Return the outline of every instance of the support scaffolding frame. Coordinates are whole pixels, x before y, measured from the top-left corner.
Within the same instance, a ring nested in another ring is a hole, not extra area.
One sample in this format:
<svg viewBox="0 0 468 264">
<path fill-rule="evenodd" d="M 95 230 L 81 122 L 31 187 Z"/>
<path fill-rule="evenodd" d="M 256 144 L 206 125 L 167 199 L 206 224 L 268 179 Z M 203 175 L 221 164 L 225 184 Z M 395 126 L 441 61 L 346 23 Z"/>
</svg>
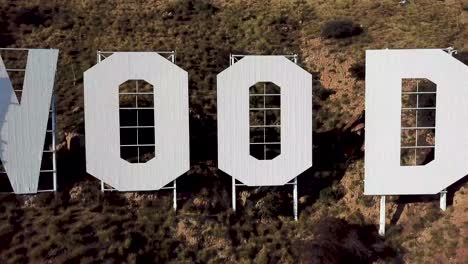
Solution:
<svg viewBox="0 0 468 264">
<path fill-rule="evenodd" d="M 173 209 L 176 210 L 177 208 L 177 187 L 176 180 L 173 180 L 172 185 L 161 188 L 158 190 L 172 190 L 173 194 Z M 172 51 L 153 51 L 164 57 L 170 61 L 175 64 L 176 60 L 176 50 Z M 97 50 L 97 63 L 99 63 L 115 53 L 120 51 L 103 51 Z M 100 184 L 101 184 L 101 192 L 116 191 L 116 189 L 111 187 L 109 189 L 101 178 Z M 124 146 L 125 147 L 132 146 L 136 147 L 155 146 L 154 144 L 138 144 L 139 143 L 132 145 L 124 145 L 120 144 L 120 147 Z M 127 108 L 132 110 L 139 109 L 150 109 L 155 110 L 155 107 L 153 103 L 153 107 L 138 108 L 138 107 Z M 140 92 L 139 94 L 137 88 L 137 93 L 133 93 L 140 95 L 153 95 L 154 91 L 150 93 Z M 155 128 L 156 123 L 151 126 L 140 126 L 137 124 L 137 128 Z M 121 126 L 119 123 L 119 128 L 126 128 L 126 126 Z M 128 109 L 123 107 L 118 108 L 121 109 Z M 138 152 L 138 162 L 140 157 Z M 120 94 L 127 94 L 125 93 L 119 93 Z M 138 88 L 138 83 L 136 83 L 136 84 Z"/>
<path fill-rule="evenodd" d="M 386 216 L 386 196 L 380 196 L 380 207 L 379 230 L 379 234 L 384 237 L 385 234 Z M 426 109 L 431 109 L 435 110 L 437 107 L 419 107 L 419 94 L 436 94 L 436 92 L 423 92 L 419 91 L 419 87 L 417 87 L 417 92 L 404 92 L 401 94 L 415 94 L 417 97 L 417 103 L 416 108 L 402 108 L 402 110 L 411 109 L 415 110 Z M 447 189 L 443 189 L 440 193 L 439 204 L 441 210 L 446 212 L 447 206 Z M 452 56 L 456 55 L 458 52 L 455 48 L 451 47 L 441 49 L 448 53 L 448 54 Z M 407 147 L 400 147 L 403 148 L 409 148 L 413 149 L 420 148 L 429 148 L 427 147 L 435 148 L 435 146 L 417 146 L 417 130 L 416 131 L 416 135 L 415 146 Z M 435 129 L 435 127 L 418 127 L 416 118 L 416 127 L 402 127 L 402 129 L 430 129 Z"/>
<path fill-rule="evenodd" d="M 293 185 L 293 210 L 294 220 L 297 221 L 298 219 L 298 181 L 296 176 L 293 180 L 284 185 Z M 238 181 L 232 176 L 232 207 L 235 212 L 237 208 L 237 187 L 246 186 L 246 185 Z M 234 54 L 230 54 L 230 67 L 244 57 L 250 55 Z M 259 143 L 254 143 L 250 142 L 251 145 L 258 144 L 264 144 L 264 157 L 266 157 L 266 144 L 281 144 L 281 142 L 266 142 L 266 136 L 264 132 L 264 141 Z M 298 54 L 291 54 L 289 55 L 278 55 L 288 58 L 296 64 L 298 63 Z M 279 125 L 268 125 L 265 123 L 262 125 L 250 125 L 249 123 L 249 128 L 253 128 L 278 127 L 282 127 Z M 248 110 L 257 110 L 261 111 L 272 110 L 281 110 L 281 108 L 267 108 L 264 104 L 263 108 L 251 108 Z M 250 94 L 250 96 L 261 96 L 265 97 L 268 96 L 280 96 L 280 94 L 267 94 L 265 88 L 263 94 Z"/>
<path fill-rule="evenodd" d="M 52 164 L 52 168 L 42 168 L 41 164 L 40 174 L 48 173 L 52 173 L 52 189 L 44 189 L 42 190 L 38 188 L 37 193 L 50 192 L 56 192 L 58 188 L 57 179 L 57 159 L 56 155 L 57 151 L 56 147 L 57 138 L 56 140 L 57 133 L 57 129 L 56 122 L 57 118 L 56 103 L 56 97 L 55 82 L 54 84 L 49 111 L 50 129 L 47 125 L 46 134 L 46 138 L 44 144 L 43 153 L 51 153 Z M 22 52 L 27 52 L 32 49 L 26 48 L 0 48 L 0 55 L 3 59 L 2 53 L 9 52 L 19 53 Z M 7 73 L 18 72 L 26 73 L 26 66 L 19 68 L 7 68 L 7 62 L 4 61 Z M 46 148 L 46 143 L 47 135 L 50 135 L 51 139 L 49 148 Z M 22 93 L 23 91 L 22 87 L 20 89 L 13 87 L 14 94 Z M 2 165 L 0 169 L 0 174 L 7 175 L 7 174 Z M 23 86 L 24 79 L 24 75 L 23 77 L 22 84 Z M 44 159 L 44 155 L 40 158 Z M 21 101 L 18 97 L 18 101 L 22 102 Z"/>
</svg>

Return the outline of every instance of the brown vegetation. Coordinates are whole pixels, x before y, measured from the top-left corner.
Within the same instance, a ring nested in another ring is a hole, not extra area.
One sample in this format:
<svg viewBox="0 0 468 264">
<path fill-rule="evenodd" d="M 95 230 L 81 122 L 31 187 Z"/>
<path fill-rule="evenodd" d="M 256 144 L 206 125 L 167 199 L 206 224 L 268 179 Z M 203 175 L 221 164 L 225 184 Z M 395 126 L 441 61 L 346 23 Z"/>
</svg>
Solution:
<svg viewBox="0 0 468 264">
<path fill-rule="evenodd" d="M 59 48 L 60 54 L 56 85 L 58 96 L 58 121 L 60 137 L 68 141 L 59 153 L 60 192 L 56 195 L 44 194 L 28 197 L 5 195 L 0 200 L 0 258 L 13 263 L 39 262 L 68 263 L 116 262 L 229 263 L 279 263 L 356 262 L 360 263 L 415 262 L 461 263 L 467 259 L 468 229 L 466 218 L 468 192 L 465 182 L 455 184 L 449 191 L 453 201 L 448 211 L 443 213 L 437 209 L 437 197 L 390 197 L 387 210 L 389 230 L 384 240 L 376 234 L 378 207 L 377 198 L 363 196 L 363 126 L 364 98 L 363 63 L 366 49 L 391 48 L 442 48 L 452 45 L 461 51 L 468 50 L 467 5 L 457 1 L 441 1 L 421 0 L 402 6 L 395 0 L 373 1 L 240 0 L 154 1 L 41 0 L 17 1 L 0 0 L 0 46 L 16 47 Z M 149 50 L 177 50 L 177 65 L 189 72 L 191 149 L 192 169 L 178 180 L 179 209 L 175 214 L 171 208 L 171 197 L 167 191 L 141 194 L 100 193 L 97 182 L 85 174 L 83 149 L 75 133 L 83 135 L 83 72 L 95 64 L 96 50 L 136 51 Z M 300 65 L 314 75 L 314 167 L 299 176 L 300 216 L 298 223 L 291 220 L 291 186 L 271 188 L 243 188 L 239 190 L 239 207 L 236 213 L 230 211 L 230 177 L 216 169 L 216 74 L 229 66 L 229 53 L 260 54 L 299 54 Z M 321 38 L 324 25 L 338 19 L 345 19 L 364 31 L 351 37 L 335 38 Z M 459 55 L 466 62 L 466 52 Z"/>
</svg>

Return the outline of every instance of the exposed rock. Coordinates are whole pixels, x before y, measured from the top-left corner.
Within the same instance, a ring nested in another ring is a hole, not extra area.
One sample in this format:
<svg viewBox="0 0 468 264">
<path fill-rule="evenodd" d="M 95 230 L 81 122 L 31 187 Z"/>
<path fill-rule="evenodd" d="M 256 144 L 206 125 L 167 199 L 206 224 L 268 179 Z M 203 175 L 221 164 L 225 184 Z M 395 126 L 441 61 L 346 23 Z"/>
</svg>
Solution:
<svg viewBox="0 0 468 264">
<path fill-rule="evenodd" d="M 208 208 L 209 204 L 209 200 L 203 197 L 196 197 L 193 201 L 194 206 L 200 209 L 203 209 Z"/>
<path fill-rule="evenodd" d="M 80 198 L 82 193 L 82 189 L 83 189 L 82 185 L 77 185 L 70 189 L 69 193 L 70 197 L 70 201 L 72 202 L 76 202 L 80 201 Z"/>
<path fill-rule="evenodd" d="M 65 132 L 66 144 L 68 150 L 73 150 L 76 148 L 80 148 L 84 147 L 85 143 L 84 135 L 79 134 L 75 132 Z"/>
<path fill-rule="evenodd" d="M 300 205 L 308 204 L 310 203 L 311 197 L 308 195 L 303 195 L 305 196 L 301 196 L 298 201 Z"/>
<path fill-rule="evenodd" d="M 124 194 L 122 195 L 127 199 L 130 204 L 134 206 L 138 206 L 142 205 L 145 201 L 151 200 L 155 200 L 157 199 L 157 195 L 153 193 L 146 194 L 144 193 L 131 192 L 122 193 Z"/>
</svg>

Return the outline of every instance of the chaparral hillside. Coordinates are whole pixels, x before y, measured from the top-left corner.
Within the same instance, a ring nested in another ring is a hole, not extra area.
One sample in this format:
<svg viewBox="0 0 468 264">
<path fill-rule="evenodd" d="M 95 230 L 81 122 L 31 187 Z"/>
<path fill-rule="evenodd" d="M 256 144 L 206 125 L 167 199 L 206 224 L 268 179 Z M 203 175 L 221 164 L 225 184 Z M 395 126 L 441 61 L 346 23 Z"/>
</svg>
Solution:
<svg viewBox="0 0 468 264">
<path fill-rule="evenodd" d="M 117 0 L 113 1 L 85 0 L 0 0 L 0 47 L 51 48 L 60 50 L 56 77 L 58 141 L 58 192 L 33 195 L 0 194 L 0 258 L 7 263 L 401 263 L 465 263 L 468 258 L 468 188 L 466 177 L 448 188 L 448 210 L 439 210 L 439 195 L 413 196 L 393 196 L 387 198 L 387 229 L 385 237 L 378 236 L 379 197 L 363 196 L 363 174 L 365 49 L 455 47 L 457 60 L 468 63 L 468 0 L 381 0 L 256 0 Z M 190 119 L 190 170 L 177 180 L 177 211 L 172 210 L 172 192 L 168 190 L 135 193 L 101 192 L 100 182 L 86 173 L 84 147 L 83 72 L 96 64 L 97 50 L 118 51 L 176 51 L 176 64 L 189 73 Z M 292 186 L 251 188 L 238 187 L 237 211 L 231 209 L 231 177 L 217 169 L 216 75 L 228 67 L 230 54 L 298 54 L 298 64 L 313 75 L 313 167 L 299 176 L 299 220 L 292 219 Z"/>
</svg>

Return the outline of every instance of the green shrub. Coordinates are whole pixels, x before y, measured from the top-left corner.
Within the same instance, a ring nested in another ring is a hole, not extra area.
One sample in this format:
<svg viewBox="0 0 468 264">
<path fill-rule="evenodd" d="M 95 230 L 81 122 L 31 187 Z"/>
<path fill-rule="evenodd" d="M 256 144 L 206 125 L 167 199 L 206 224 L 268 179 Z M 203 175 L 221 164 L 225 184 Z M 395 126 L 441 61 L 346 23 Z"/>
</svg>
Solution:
<svg viewBox="0 0 468 264">
<path fill-rule="evenodd" d="M 355 63 L 350 67 L 349 72 L 350 73 L 352 77 L 356 78 L 358 80 L 364 80 L 365 78 L 365 63 L 363 62 L 357 62 L 359 63 Z"/>
<path fill-rule="evenodd" d="M 373 196 L 364 195 L 360 195 L 358 198 L 358 200 L 360 203 L 361 204 L 368 208 L 370 208 L 374 206 L 375 205 L 375 201 Z"/>
<path fill-rule="evenodd" d="M 462 9 L 465 11 L 468 11 L 468 2 L 464 2 L 462 5 Z"/>
<path fill-rule="evenodd" d="M 321 190 L 319 194 L 320 200 L 321 201 L 327 204 L 330 204 L 339 200 L 345 195 L 345 191 L 344 188 L 340 185 L 334 185 L 332 186 L 331 186 Z"/>
<path fill-rule="evenodd" d="M 347 19 L 337 19 L 339 20 L 334 20 L 326 22 L 322 27 L 321 32 L 321 37 L 329 39 L 329 38 L 340 39 L 360 35 L 363 31 L 362 27 Z"/>
</svg>

